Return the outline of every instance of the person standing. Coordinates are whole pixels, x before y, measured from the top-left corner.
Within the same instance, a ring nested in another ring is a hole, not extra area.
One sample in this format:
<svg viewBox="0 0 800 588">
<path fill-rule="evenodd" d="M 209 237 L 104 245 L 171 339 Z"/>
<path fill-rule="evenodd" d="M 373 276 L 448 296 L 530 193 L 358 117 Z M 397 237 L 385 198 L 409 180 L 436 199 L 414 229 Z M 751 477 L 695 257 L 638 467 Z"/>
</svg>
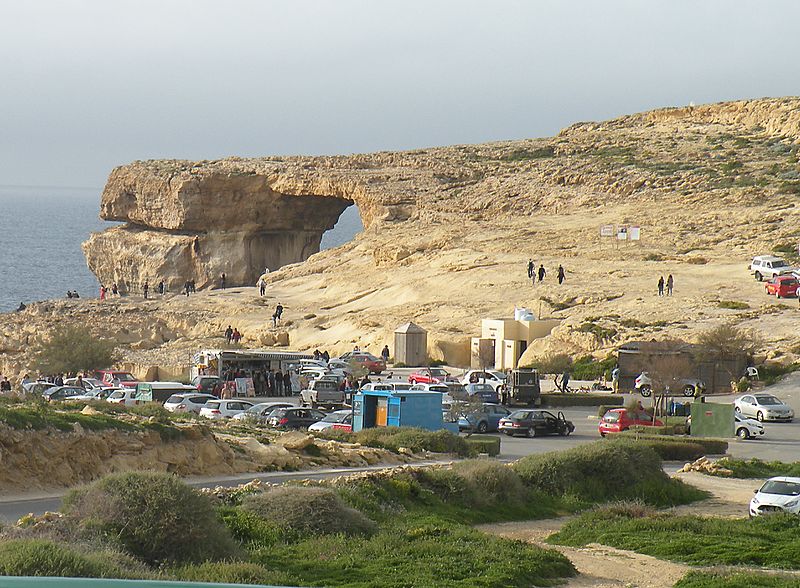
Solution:
<svg viewBox="0 0 800 588">
<path fill-rule="evenodd" d="M 266 290 L 266 281 L 265 281 L 262 276 L 258 281 L 259 293 L 260 291 L 260 296 L 264 297 Z"/>
<path fill-rule="evenodd" d="M 542 264 L 541 263 L 538 269 L 538 282 L 542 282 L 546 275 L 546 271 Z"/>
<path fill-rule="evenodd" d="M 388 364 L 390 353 L 388 346 L 389 345 L 385 345 L 381 352 L 381 355 L 383 359 L 385 364 Z"/>
<path fill-rule="evenodd" d="M 115 297 L 119 295 L 119 290 L 118 286 L 116 282 L 115 281 L 112 285 L 112 287 L 111 291 L 113 295 Z"/>
<path fill-rule="evenodd" d="M 144 282 L 143 289 L 144 299 L 148 299 L 149 286 L 149 282 L 147 281 Z"/>
<path fill-rule="evenodd" d="M 618 365 L 615 365 L 611 372 L 612 384 L 612 393 L 616 394 L 619 393 L 619 385 L 620 369 Z"/>
<path fill-rule="evenodd" d="M 225 290 L 226 284 L 226 276 L 225 272 L 222 272 L 220 278 L 220 285 L 222 290 Z"/>
<path fill-rule="evenodd" d="M 163 296 L 165 293 L 165 284 L 163 279 L 161 279 L 157 287 L 158 293 Z"/>
<path fill-rule="evenodd" d="M 105 300 L 106 296 L 106 290 L 105 286 L 101 284 L 99 293 L 100 295 L 100 301 Z"/>
<path fill-rule="evenodd" d="M 559 265 L 557 272 L 557 278 L 560 286 L 563 282 L 565 278 L 565 271 L 562 265 Z"/>
<path fill-rule="evenodd" d="M 269 394 L 271 396 L 275 395 L 276 391 L 276 381 L 275 374 L 271 368 L 270 368 L 267 375 L 268 380 L 268 384 Z"/>
<path fill-rule="evenodd" d="M 534 275 L 534 267 L 535 269 L 534 262 L 530 258 L 527 265 L 527 271 L 528 279 L 532 279 Z"/>
<path fill-rule="evenodd" d="M 276 371 L 274 376 L 275 378 L 276 391 L 277 395 L 282 397 L 286 395 L 284 392 L 284 381 L 283 374 L 279 367 Z"/>
<path fill-rule="evenodd" d="M 190 293 L 190 283 L 187 279 L 184 284 L 184 290 L 185 296 L 187 296 L 188 297 Z"/>
<path fill-rule="evenodd" d="M 293 395 L 293 388 L 292 384 L 291 371 L 287 369 L 283 375 L 284 385 L 284 392 L 287 397 Z"/>
<path fill-rule="evenodd" d="M 662 275 L 659 279 L 657 286 L 658 286 L 658 296 L 664 296 L 664 292 L 665 282 L 663 277 Z"/>
<path fill-rule="evenodd" d="M 568 393 L 572 390 L 570 390 L 568 385 L 570 380 L 570 375 L 569 371 L 565 371 L 562 376 L 561 384 L 562 390 L 564 393 Z"/>
<path fill-rule="evenodd" d="M 674 280 L 672 274 L 669 274 L 669 275 L 666 282 L 666 290 L 667 296 L 672 296 L 673 292 Z"/>
<path fill-rule="evenodd" d="M 228 344 L 230 344 L 233 336 L 233 330 L 230 324 L 225 331 L 224 335 Z"/>
</svg>

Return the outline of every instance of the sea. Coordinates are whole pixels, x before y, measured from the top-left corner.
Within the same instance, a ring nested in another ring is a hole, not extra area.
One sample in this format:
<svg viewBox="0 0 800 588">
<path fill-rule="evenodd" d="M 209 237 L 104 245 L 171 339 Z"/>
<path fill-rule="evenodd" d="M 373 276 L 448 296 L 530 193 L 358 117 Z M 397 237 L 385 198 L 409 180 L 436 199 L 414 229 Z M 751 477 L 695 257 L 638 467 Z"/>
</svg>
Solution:
<svg viewBox="0 0 800 588">
<path fill-rule="evenodd" d="M 81 246 L 91 233 L 101 231 L 116 224 L 99 219 L 100 190 L 91 188 L 7 186 L 0 186 L 0 312 L 13 311 L 22 303 L 65 297 L 67 290 L 78 291 L 82 298 L 98 296 L 99 283 L 87 267 Z M 321 249 L 337 247 L 351 240 L 363 227 L 357 207 L 351 206 L 343 212 L 335 227 L 323 235 Z"/>
</svg>

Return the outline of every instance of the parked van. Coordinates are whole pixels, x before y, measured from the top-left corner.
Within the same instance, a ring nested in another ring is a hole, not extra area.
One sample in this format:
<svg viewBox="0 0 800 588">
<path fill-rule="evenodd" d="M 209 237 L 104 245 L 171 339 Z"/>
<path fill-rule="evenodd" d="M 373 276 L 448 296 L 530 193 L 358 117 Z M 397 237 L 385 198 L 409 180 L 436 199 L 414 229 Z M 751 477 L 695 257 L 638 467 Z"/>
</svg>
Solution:
<svg viewBox="0 0 800 588">
<path fill-rule="evenodd" d="M 177 382 L 139 382 L 136 386 L 136 393 L 135 398 L 143 402 L 151 401 L 155 401 L 163 404 L 168 399 L 174 394 L 183 394 L 191 392 L 196 392 L 198 388 Z"/>
</svg>

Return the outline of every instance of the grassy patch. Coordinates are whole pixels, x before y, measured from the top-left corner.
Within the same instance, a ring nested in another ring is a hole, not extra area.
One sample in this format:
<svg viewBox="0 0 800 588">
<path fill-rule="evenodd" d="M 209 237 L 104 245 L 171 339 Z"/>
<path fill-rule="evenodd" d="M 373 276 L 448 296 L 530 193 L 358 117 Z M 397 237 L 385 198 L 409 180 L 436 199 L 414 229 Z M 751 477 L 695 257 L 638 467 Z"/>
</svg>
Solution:
<svg viewBox="0 0 800 588">
<path fill-rule="evenodd" d="M 546 146 L 532 149 L 517 149 L 506 155 L 500 157 L 500 161 L 510 162 L 523 161 L 547 158 L 552 158 L 555 154 L 555 148 L 552 146 Z"/>
<path fill-rule="evenodd" d="M 94 430 L 117 429 L 128 431 L 136 429 L 134 425 L 104 414 L 94 415 L 85 415 L 78 412 L 65 412 L 59 411 L 47 404 L 34 404 L 32 405 L 0 406 L 0 420 L 13 429 L 23 430 L 25 429 L 40 430 L 52 428 L 62 431 L 72 431 L 76 423 L 86 430 Z"/>
<path fill-rule="evenodd" d="M 727 300 L 721 300 L 717 304 L 718 308 L 736 310 L 742 310 L 749 309 L 750 305 L 747 303 L 739 301 Z"/>
<path fill-rule="evenodd" d="M 677 516 L 667 513 L 643 516 L 620 509 L 599 508 L 588 512 L 567 523 L 559 532 L 549 538 L 551 542 L 565 545 L 582 546 L 591 543 L 599 543 L 693 565 L 744 565 L 800 569 L 800 521 L 796 515 L 782 514 L 752 519 L 730 519 Z"/>
<path fill-rule="evenodd" d="M 800 462 L 787 463 L 778 461 L 766 462 L 756 458 L 745 460 L 730 458 L 724 458 L 718 461 L 719 465 L 727 469 L 731 470 L 732 474 L 725 477 L 746 478 L 768 478 L 778 476 L 785 476 L 800 477 Z"/>
<path fill-rule="evenodd" d="M 429 451 L 439 453 L 450 453 L 462 456 L 470 456 L 471 450 L 464 438 L 444 430 L 432 431 L 406 427 L 382 427 L 367 429 L 354 433 L 338 430 L 329 430 L 318 433 L 315 435 L 323 438 L 361 444 L 366 446 L 386 449 L 397 452 L 402 446 L 415 452 Z"/>
<path fill-rule="evenodd" d="M 609 327 L 604 327 L 594 322 L 587 321 L 582 323 L 577 330 L 580 332 L 589 333 L 593 334 L 598 340 L 613 339 L 617 334 L 617 330 Z"/>
<path fill-rule="evenodd" d="M 800 370 L 800 362 L 795 362 L 790 364 L 785 364 L 769 363 L 758 366 L 759 375 L 759 379 L 767 386 L 771 385 L 777 382 L 784 376 L 795 371 Z"/>
<path fill-rule="evenodd" d="M 673 588 L 751 588 L 755 587 L 762 588 L 800 588 L 800 580 L 796 577 L 771 574 L 744 572 L 704 572 L 692 571 L 675 584 Z"/>
</svg>

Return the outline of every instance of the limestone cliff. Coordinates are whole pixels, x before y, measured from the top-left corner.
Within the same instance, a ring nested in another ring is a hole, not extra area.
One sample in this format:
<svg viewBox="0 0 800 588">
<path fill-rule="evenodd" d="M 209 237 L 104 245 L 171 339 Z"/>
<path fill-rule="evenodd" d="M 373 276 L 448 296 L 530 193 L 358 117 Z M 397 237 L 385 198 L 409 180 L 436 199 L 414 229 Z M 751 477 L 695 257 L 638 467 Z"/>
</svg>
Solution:
<svg viewBox="0 0 800 588">
<path fill-rule="evenodd" d="M 265 264 L 272 269 L 266 298 L 249 289 L 146 301 L 136 297 L 101 304 L 91 301 L 45 303 L 8 317 L 0 327 L 0 346 L 10 350 L 0 364 L 21 365 L 26 352 L 18 343 L 62 321 L 107 325 L 140 366 L 185 363 L 197 347 L 219 345 L 221 332 L 231 323 L 245 334 L 244 344 L 254 347 L 289 341 L 292 348 L 344 351 L 356 344 L 376 350 L 392 342 L 393 327 L 411 320 L 429 330 L 429 354 L 458 364 L 469 363 L 467 340 L 478 333 L 481 317 L 510 316 L 518 305 L 564 321 L 561 327 L 529 349 L 529 355 L 557 351 L 602 356 L 625 339 L 673 336 L 690 339 L 701 329 L 727 320 L 762 331 L 770 349 L 789 357 L 800 341 L 795 324 L 796 307 L 768 298 L 744 268 L 753 254 L 796 252 L 800 215 L 800 98 L 779 98 L 656 110 L 607 121 L 578 123 L 549 138 L 346 156 L 138 162 L 113 170 L 102 199 L 101 216 L 127 223 L 93 237 L 85 246 L 89 264 L 103 281 L 132 284 L 164 278 L 178 285 L 194 277 L 200 287 L 226 271 L 231 282 L 252 284 Z M 358 205 L 366 230 L 342 247 L 317 253 L 319 236 L 351 202 Z M 640 226 L 643 239 L 635 244 L 600 238 L 601 224 Z M 549 278 L 533 287 L 524 268 L 530 258 L 548 268 Z M 655 282 L 671 273 L 676 279 L 675 297 L 655 297 Z M 277 301 L 286 308 L 284 325 L 274 330 L 269 319 Z M 560 286 L 552 278 L 559 263 L 567 269 L 567 280 Z"/>
</svg>

